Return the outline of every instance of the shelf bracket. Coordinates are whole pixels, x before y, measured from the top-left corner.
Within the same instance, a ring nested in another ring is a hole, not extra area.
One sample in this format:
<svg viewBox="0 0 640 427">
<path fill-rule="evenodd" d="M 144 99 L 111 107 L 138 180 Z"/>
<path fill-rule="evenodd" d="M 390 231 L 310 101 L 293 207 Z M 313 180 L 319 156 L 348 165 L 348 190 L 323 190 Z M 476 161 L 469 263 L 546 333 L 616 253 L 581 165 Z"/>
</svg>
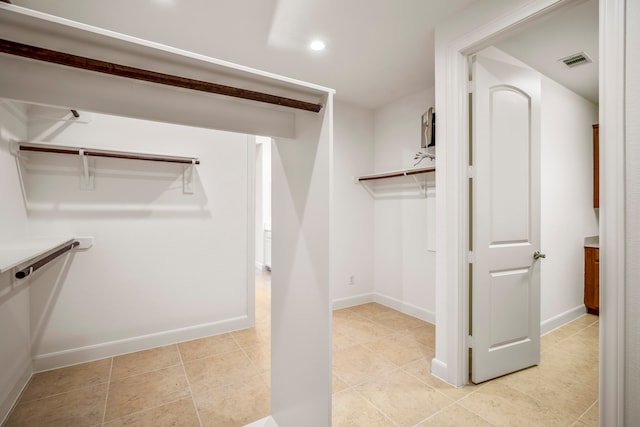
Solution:
<svg viewBox="0 0 640 427">
<path fill-rule="evenodd" d="M 416 175 L 411 175 L 415 182 L 419 190 L 419 194 L 424 197 L 426 197 L 426 185 L 421 184 Z"/>
<path fill-rule="evenodd" d="M 194 170 L 196 163 L 196 159 L 192 159 L 192 163 L 184 166 L 183 173 L 183 194 L 194 194 L 193 185 L 193 180 Z"/>
<path fill-rule="evenodd" d="M 93 164 L 87 155 L 84 149 L 79 149 L 79 154 L 81 158 L 82 162 L 83 173 L 81 177 L 80 184 L 80 190 L 95 190 L 94 182 Z"/>
</svg>

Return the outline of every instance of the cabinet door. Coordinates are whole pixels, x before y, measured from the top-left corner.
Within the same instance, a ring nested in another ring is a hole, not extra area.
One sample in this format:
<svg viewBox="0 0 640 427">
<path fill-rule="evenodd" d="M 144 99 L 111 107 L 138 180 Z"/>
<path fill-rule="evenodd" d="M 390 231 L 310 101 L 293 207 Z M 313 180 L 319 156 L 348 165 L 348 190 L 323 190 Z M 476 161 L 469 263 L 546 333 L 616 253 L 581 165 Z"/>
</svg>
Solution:
<svg viewBox="0 0 640 427">
<path fill-rule="evenodd" d="M 589 313 L 599 315 L 599 249 L 587 247 L 585 250 L 585 264 L 584 303 Z"/>
<path fill-rule="evenodd" d="M 593 128 L 593 208 L 599 208 L 599 125 L 594 123 Z"/>
</svg>

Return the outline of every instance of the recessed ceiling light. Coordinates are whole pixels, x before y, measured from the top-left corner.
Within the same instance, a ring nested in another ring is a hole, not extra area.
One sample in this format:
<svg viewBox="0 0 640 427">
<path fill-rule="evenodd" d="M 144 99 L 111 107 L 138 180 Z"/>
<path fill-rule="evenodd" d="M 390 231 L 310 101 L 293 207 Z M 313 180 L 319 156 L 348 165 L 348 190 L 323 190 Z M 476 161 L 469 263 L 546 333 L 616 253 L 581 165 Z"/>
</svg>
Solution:
<svg viewBox="0 0 640 427">
<path fill-rule="evenodd" d="M 318 51 L 324 50 L 325 48 L 325 43 L 321 40 L 315 40 L 311 42 L 309 46 L 311 50 Z"/>
</svg>

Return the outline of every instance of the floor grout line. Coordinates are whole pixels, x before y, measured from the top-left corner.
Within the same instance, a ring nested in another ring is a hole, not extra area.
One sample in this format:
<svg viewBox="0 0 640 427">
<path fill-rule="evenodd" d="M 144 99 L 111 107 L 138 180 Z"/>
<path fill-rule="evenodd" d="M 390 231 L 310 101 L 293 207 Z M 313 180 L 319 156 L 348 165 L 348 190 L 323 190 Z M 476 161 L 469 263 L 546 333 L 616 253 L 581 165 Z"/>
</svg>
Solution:
<svg viewBox="0 0 640 427">
<path fill-rule="evenodd" d="M 187 374 L 185 364 L 180 351 L 179 346 L 177 349 L 180 362 L 181 367 L 182 366 L 189 393 L 198 421 L 200 427 L 202 427 L 202 422 L 199 411 L 198 407 L 195 401 L 195 397 L 191 386 L 189 378 Z"/>
<path fill-rule="evenodd" d="M 115 358 L 111 357 L 111 361 L 109 369 L 109 373 L 107 381 L 107 387 L 106 391 L 104 407 L 103 410 L 102 421 L 100 425 L 104 425 L 106 417 L 106 412 L 108 403 L 110 387 L 111 383 L 111 378 L 113 369 L 114 359 Z"/>
<path fill-rule="evenodd" d="M 573 424 L 574 425 L 580 421 L 594 406 L 599 404 L 599 399 L 597 399 L 581 414 Z"/>
<path fill-rule="evenodd" d="M 367 402 L 379 412 L 390 422 L 395 426 L 398 427 L 398 424 L 387 414 L 380 408 L 376 405 L 355 387 L 352 390 Z"/>
</svg>

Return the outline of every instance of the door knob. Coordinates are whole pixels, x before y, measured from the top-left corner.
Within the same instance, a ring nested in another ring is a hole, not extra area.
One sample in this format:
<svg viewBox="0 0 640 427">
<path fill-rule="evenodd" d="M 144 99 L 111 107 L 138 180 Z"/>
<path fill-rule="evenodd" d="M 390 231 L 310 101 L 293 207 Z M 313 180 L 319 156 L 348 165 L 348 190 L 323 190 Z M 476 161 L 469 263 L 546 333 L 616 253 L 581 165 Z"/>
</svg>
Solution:
<svg viewBox="0 0 640 427">
<path fill-rule="evenodd" d="M 533 257 L 536 261 L 537 260 L 541 258 L 546 258 L 546 254 L 542 253 L 539 251 L 535 251 L 533 255 Z"/>
</svg>

